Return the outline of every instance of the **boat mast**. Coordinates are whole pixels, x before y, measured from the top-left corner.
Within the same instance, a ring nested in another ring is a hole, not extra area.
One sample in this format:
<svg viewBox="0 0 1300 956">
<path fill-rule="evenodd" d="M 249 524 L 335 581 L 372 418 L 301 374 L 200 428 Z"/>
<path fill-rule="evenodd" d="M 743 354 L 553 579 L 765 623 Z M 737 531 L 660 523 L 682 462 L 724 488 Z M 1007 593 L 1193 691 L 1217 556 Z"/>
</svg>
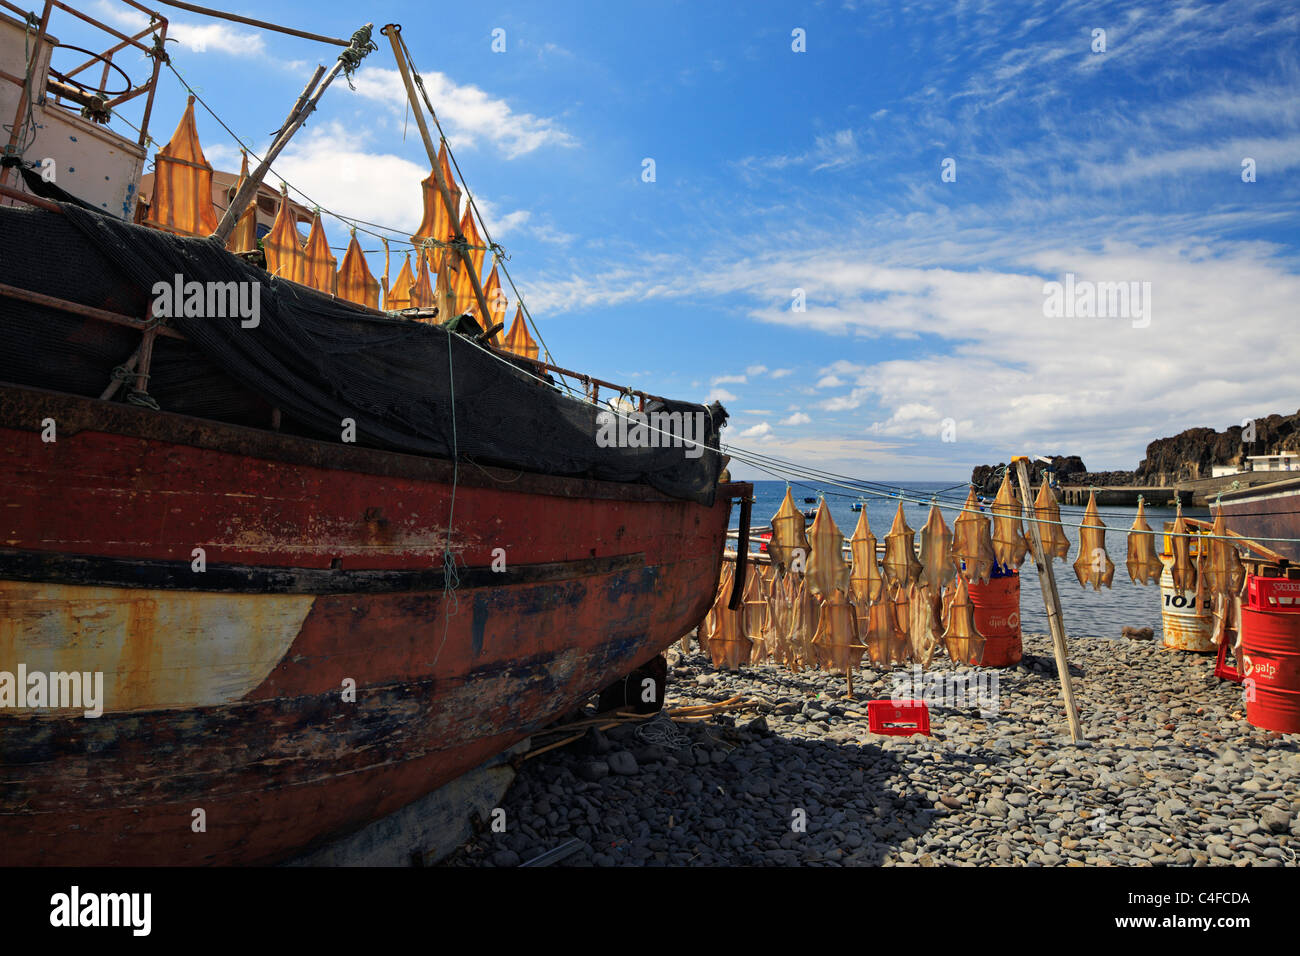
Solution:
<svg viewBox="0 0 1300 956">
<path fill-rule="evenodd" d="M 339 57 L 328 74 L 320 81 L 323 68 L 319 66 L 297 101 L 272 145 L 257 168 L 251 173 L 228 206 L 212 237 L 224 245 L 247 204 L 257 191 L 272 163 L 315 108 L 322 95 L 340 71 L 347 69 L 350 73 L 375 46 L 370 39 L 373 23 L 367 23 L 354 34 L 351 42 Z"/>
<path fill-rule="evenodd" d="M 478 275 L 474 267 L 459 225 L 458 211 L 453 204 L 448 185 L 444 177 L 435 147 L 422 111 L 410 73 L 404 46 L 400 37 L 401 25 L 391 23 L 381 28 L 381 33 L 389 38 L 408 96 L 411 107 L 432 166 L 437 185 L 455 233 L 454 240 L 451 244 L 458 254 L 470 278 L 483 322 L 491 322 L 491 316 Z"/>
</svg>

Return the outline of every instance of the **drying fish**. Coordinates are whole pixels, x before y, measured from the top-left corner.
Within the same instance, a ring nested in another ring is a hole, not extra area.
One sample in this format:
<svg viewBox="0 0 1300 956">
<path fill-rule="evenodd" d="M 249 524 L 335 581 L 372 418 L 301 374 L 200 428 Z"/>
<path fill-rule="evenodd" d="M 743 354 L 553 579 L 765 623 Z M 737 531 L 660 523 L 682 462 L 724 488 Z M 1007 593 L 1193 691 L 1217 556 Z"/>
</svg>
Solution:
<svg viewBox="0 0 1300 956">
<path fill-rule="evenodd" d="M 816 657 L 812 644 L 817 629 L 819 614 L 819 602 L 804 580 L 798 579 L 795 595 L 795 625 L 792 643 L 796 670 L 815 665 Z"/>
<path fill-rule="evenodd" d="M 708 643 L 718 626 L 718 611 L 719 605 L 724 599 L 724 594 L 729 599 L 731 585 L 734 579 L 734 563 L 730 561 L 724 561 L 721 568 L 718 587 L 714 602 L 707 613 L 704 620 L 697 628 L 696 635 L 701 651 L 708 653 Z M 683 650 L 689 653 L 689 645 L 685 636 L 681 642 Z"/>
<path fill-rule="evenodd" d="M 767 628 L 770 611 L 761 579 L 761 573 L 751 566 L 748 573 L 743 593 L 742 603 L 739 611 L 741 632 L 751 641 L 750 663 L 757 664 L 766 660 L 769 650 L 764 641 L 764 633 Z"/>
<path fill-rule="evenodd" d="M 857 625 L 853 606 L 849 603 L 846 591 L 837 588 L 821 603 L 818 627 L 812 642 L 820 665 L 831 672 L 844 674 L 847 680 L 849 697 L 853 694 L 853 671 L 860 663 L 867 646 L 859 643 Z"/>
<path fill-rule="evenodd" d="M 1104 549 L 1105 527 L 1098 514 L 1094 491 L 1090 491 L 1089 499 L 1085 511 L 1080 529 L 1080 550 L 1073 567 L 1080 584 L 1085 587 L 1090 583 L 1098 592 L 1103 584 L 1110 588 L 1115 568 Z"/>
<path fill-rule="evenodd" d="M 1003 480 L 991 509 L 993 513 L 992 543 L 996 562 L 1008 568 L 1017 568 L 1023 563 L 1028 547 L 1022 522 L 1022 509 L 1012 486 L 1009 468 L 1004 474 Z"/>
<path fill-rule="evenodd" d="M 1065 559 L 1068 554 L 1070 543 L 1061 525 L 1061 517 L 1059 505 L 1045 474 L 1033 507 L 1045 557 Z"/>
<path fill-rule="evenodd" d="M 786 495 L 778 511 L 771 522 L 773 532 L 768 548 L 773 560 L 788 570 L 803 572 L 810 547 L 805 528 L 805 517 L 795 505 L 790 488 L 788 486 Z"/>
<path fill-rule="evenodd" d="M 1158 582 L 1161 574 L 1161 564 L 1156 554 L 1154 534 L 1145 518 L 1144 501 L 1140 495 L 1136 516 L 1128 535 L 1126 564 L 1131 580 L 1135 583 L 1145 585 L 1152 582 Z"/>
<path fill-rule="evenodd" d="M 978 665 L 982 659 L 984 640 L 974 625 L 974 611 L 965 579 L 959 576 L 956 585 L 949 589 L 944 608 L 944 629 L 943 640 L 949 656 L 954 662 L 972 665 Z"/>
<path fill-rule="evenodd" d="M 920 561 L 916 558 L 914 540 L 915 532 L 906 524 L 901 499 L 890 531 L 885 537 L 885 555 L 883 566 L 885 576 L 905 588 L 918 577 L 922 569 Z"/>
<path fill-rule="evenodd" d="M 1211 536 L 1208 547 L 1209 557 L 1207 570 L 1210 590 L 1216 595 L 1231 595 L 1239 592 L 1246 573 L 1236 548 L 1228 537 L 1223 511 L 1219 507 L 1211 532 Z"/>
<path fill-rule="evenodd" d="M 922 567 L 918 580 L 925 585 L 931 594 L 939 594 L 944 586 L 951 582 L 956 574 L 956 567 L 953 562 L 951 554 L 953 535 L 947 526 L 937 505 L 932 505 L 926 523 L 920 531 L 920 560 Z"/>
<path fill-rule="evenodd" d="M 988 517 L 979 513 L 975 490 L 971 487 L 962 512 L 954 522 L 954 535 L 952 553 L 954 563 L 970 581 L 988 581 L 995 560 Z"/>
<path fill-rule="evenodd" d="M 893 604 L 886 595 L 879 600 L 870 603 L 864 615 L 862 608 L 858 608 L 859 632 L 874 666 L 881 668 L 886 668 L 898 663 L 905 663 L 908 657 L 907 639 L 905 634 L 900 638 L 895 625 Z"/>
<path fill-rule="evenodd" d="M 906 646 L 910 648 L 910 634 L 911 622 L 909 592 L 909 586 L 905 586 L 897 582 L 890 583 L 889 599 L 891 604 L 896 636 Z"/>
<path fill-rule="evenodd" d="M 793 603 L 795 579 L 793 575 L 784 575 L 779 577 L 774 574 L 768 586 L 769 604 L 771 608 L 770 622 L 771 628 L 767 636 L 766 642 L 775 660 L 783 666 L 790 666 L 794 607 Z"/>
<path fill-rule="evenodd" d="M 752 643 L 742 630 L 739 612 L 731 610 L 728 606 L 731 588 L 720 591 L 715 606 L 716 613 L 714 627 L 707 643 L 707 649 L 715 669 L 738 670 L 743 662 L 748 661 L 752 653 Z"/>
<path fill-rule="evenodd" d="M 849 568 L 843 557 L 843 538 L 823 498 L 820 503 L 808 535 L 810 547 L 808 552 L 805 576 L 814 593 L 826 599 L 835 589 L 847 591 L 849 587 Z"/>
<path fill-rule="evenodd" d="M 912 660 L 924 667 L 928 666 L 942 636 L 942 630 L 936 619 L 938 602 L 929 586 L 923 583 L 914 583 L 909 590 L 909 641 Z"/>
<path fill-rule="evenodd" d="M 879 599 L 882 587 L 882 579 L 877 557 L 877 541 L 870 529 L 865 508 L 860 514 L 856 528 L 850 541 L 852 560 L 850 583 L 855 602 L 863 609 L 871 602 Z"/>
<path fill-rule="evenodd" d="M 1195 587 L 1196 574 L 1191 555 L 1191 540 L 1188 526 L 1182 514 L 1181 499 L 1177 504 L 1176 518 L 1170 533 L 1170 545 L 1172 556 L 1170 570 L 1174 589 L 1180 597 L 1188 590 Z"/>
<path fill-rule="evenodd" d="M 1217 645 L 1226 640 L 1237 661 L 1241 662 L 1241 593 L 1216 593 L 1213 614 L 1213 630 L 1211 639 Z"/>
</svg>

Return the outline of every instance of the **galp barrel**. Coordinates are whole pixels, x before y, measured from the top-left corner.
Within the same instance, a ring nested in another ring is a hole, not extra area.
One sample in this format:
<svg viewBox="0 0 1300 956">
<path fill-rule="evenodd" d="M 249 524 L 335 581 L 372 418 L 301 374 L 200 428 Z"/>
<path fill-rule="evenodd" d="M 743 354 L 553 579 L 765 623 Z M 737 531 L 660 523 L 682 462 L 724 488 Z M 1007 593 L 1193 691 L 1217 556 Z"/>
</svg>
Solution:
<svg viewBox="0 0 1300 956">
<path fill-rule="evenodd" d="M 1241 638 L 1242 644 L 1241 671 L 1246 698 L 1246 714 L 1248 722 L 1258 727 L 1283 733 L 1300 733 L 1300 580 L 1252 575 L 1248 575 L 1246 599 L 1242 607 Z"/>
<path fill-rule="evenodd" d="M 985 638 L 981 666 L 1004 667 L 1016 665 L 1022 658 L 1022 645 L 1020 625 L 1020 578 L 1018 570 L 1005 570 L 995 565 L 990 580 L 986 583 L 972 582 L 968 588 L 973 610 L 975 629 Z"/>
</svg>

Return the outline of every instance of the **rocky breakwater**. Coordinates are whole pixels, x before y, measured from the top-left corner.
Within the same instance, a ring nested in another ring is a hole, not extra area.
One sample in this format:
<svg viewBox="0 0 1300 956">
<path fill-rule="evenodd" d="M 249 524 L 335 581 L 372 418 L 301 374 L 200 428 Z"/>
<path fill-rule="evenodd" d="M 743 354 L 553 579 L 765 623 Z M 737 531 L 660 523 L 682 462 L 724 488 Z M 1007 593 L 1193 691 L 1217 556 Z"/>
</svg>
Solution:
<svg viewBox="0 0 1300 956">
<path fill-rule="evenodd" d="M 528 760 L 502 805 L 504 830 L 485 830 L 445 862 L 454 866 L 512 865 L 573 839 L 579 850 L 558 865 L 1067 865 L 1276 866 L 1296 864 L 1300 839 L 1294 784 L 1300 769 L 1300 740 L 1253 728 L 1244 721 L 1241 688 L 1213 678 L 1210 658 L 1165 650 L 1154 643 L 1079 639 L 1070 645 L 1071 669 L 1086 741 L 1074 746 L 1068 736 L 1050 644 L 1043 635 L 1025 635 L 1026 657 L 1016 668 L 978 673 L 997 676 L 996 689 L 976 706 L 949 694 L 977 671 L 940 661 L 931 670 L 940 702 L 930 704 L 932 736 L 890 737 L 868 733 L 866 700 L 886 697 L 909 672 L 879 673 L 863 666 L 855 677 L 858 700 L 844 699 L 845 680 L 819 672 L 793 673 L 767 664 L 737 673 L 714 672 L 699 652 L 675 659 L 671 673 L 669 707 L 723 701 L 740 695 L 753 703 L 741 714 L 667 726 L 661 716 L 642 729 L 630 722 Z"/>
</svg>

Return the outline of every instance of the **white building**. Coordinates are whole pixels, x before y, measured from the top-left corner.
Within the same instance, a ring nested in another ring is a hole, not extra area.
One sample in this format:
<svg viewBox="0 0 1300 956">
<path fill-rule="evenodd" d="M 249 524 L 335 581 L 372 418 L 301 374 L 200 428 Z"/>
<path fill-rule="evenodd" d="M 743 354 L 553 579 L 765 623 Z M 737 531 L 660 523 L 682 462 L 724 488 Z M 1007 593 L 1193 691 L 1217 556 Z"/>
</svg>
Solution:
<svg viewBox="0 0 1300 956">
<path fill-rule="evenodd" d="M 1248 456 L 1247 460 L 1252 471 L 1300 471 L 1300 453 L 1283 451 L 1272 455 Z"/>
</svg>

